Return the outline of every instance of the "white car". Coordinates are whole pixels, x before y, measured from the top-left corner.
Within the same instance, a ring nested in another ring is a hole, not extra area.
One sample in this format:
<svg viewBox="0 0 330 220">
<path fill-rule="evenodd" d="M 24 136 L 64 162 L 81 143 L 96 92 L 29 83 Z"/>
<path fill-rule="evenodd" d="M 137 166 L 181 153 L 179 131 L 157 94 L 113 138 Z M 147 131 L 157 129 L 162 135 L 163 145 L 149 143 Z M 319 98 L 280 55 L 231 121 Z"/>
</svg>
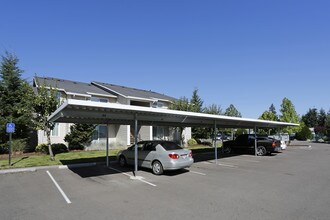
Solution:
<svg viewBox="0 0 330 220">
<path fill-rule="evenodd" d="M 194 161 L 191 150 L 183 149 L 177 144 L 173 142 L 167 141 L 142 141 L 137 143 L 138 147 L 138 165 L 147 168 L 151 168 L 153 173 L 156 175 L 161 175 L 164 170 L 176 170 L 190 167 Z M 125 150 L 120 151 L 117 155 L 117 158 L 120 166 L 130 165 L 134 165 L 135 159 L 134 157 L 135 153 L 135 144 Z"/>
</svg>

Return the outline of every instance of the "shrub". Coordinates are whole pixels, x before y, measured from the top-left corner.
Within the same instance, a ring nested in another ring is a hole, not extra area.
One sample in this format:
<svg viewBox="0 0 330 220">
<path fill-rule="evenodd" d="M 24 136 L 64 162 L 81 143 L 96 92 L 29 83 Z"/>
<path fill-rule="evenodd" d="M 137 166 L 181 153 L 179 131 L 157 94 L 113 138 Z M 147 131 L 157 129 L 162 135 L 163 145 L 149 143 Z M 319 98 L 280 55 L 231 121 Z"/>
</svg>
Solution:
<svg viewBox="0 0 330 220">
<path fill-rule="evenodd" d="M 51 145 L 54 155 L 55 154 L 63 153 L 68 152 L 68 149 L 66 145 L 62 143 L 55 143 Z"/>
<path fill-rule="evenodd" d="M 12 152 L 18 152 L 18 151 L 22 152 L 26 152 L 28 148 L 28 146 L 26 140 L 27 139 L 14 139 L 16 140 L 12 140 L 11 149 Z M 0 145 L 0 154 L 5 154 L 9 153 L 9 141 Z"/>
<path fill-rule="evenodd" d="M 55 143 L 51 145 L 54 155 L 57 154 L 61 153 L 68 152 L 68 149 L 66 145 L 62 143 Z M 40 144 L 36 147 L 35 151 L 38 152 L 42 153 L 49 154 L 48 145 L 43 143 L 44 144 Z"/>
<path fill-rule="evenodd" d="M 12 150 L 12 152 L 16 152 L 20 151 L 21 152 L 25 152 L 25 149 L 27 149 L 27 144 L 26 139 L 15 139 L 17 140 L 12 140 L 12 146 L 11 144 Z"/>
<path fill-rule="evenodd" d="M 9 152 L 8 147 L 9 146 L 5 144 L 1 144 L 0 147 L 0 154 L 8 154 Z"/>
<path fill-rule="evenodd" d="M 72 150 L 84 150 L 84 146 L 81 144 L 76 143 L 74 144 L 69 144 L 69 148 L 70 152 Z"/>
<path fill-rule="evenodd" d="M 296 138 L 299 140 L 307 140 L 312 138 L 312 133 L 308 127 L 307 126 L 303 126 L 301 130 L 301 132 L 300 130 L 297 134 L 296 132 Z"/>
<path fill-rule="evenodd" d="M 188 145 L 191 146 L 192 145 L 196 145 L 197 143 L 198 142 L 194 139 L 189 139 L 188 141 Z"/>
<path fill-rule="evenodd" d="M 95 125 L 83 124 L 75 124 L 70 127 L 70 133 L 65 136 L 64 141 L 68 142 L 69 150 L 82 150 L 84 149 L 84 145 L 87 144 L 91 143 L 92 139 L 92 136 L 95 130 Z"/>
<path fill-rule="evenodd" d="M 46 144 L 39 144 L 35 149 L 36 152 L 48 154 L 49 153 L 48 150 L 48 145 Z"/>
</svg>

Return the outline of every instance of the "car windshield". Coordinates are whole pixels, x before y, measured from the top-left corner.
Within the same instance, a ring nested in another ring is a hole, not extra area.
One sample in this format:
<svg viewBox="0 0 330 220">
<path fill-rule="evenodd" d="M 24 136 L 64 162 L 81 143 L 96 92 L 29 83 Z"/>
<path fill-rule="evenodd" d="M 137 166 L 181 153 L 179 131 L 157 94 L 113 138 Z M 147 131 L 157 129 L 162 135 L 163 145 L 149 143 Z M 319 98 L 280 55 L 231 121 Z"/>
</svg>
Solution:
<svg viewBox="0 0 330 220">
<path fill-rule="evenodd" d="M 165 150 L 169 151 L 170 150 L 177 150 L 182 149 L 180 146 L 173 142 L 165 142 L 161 143 L 161 144 Z"/>
</svg>

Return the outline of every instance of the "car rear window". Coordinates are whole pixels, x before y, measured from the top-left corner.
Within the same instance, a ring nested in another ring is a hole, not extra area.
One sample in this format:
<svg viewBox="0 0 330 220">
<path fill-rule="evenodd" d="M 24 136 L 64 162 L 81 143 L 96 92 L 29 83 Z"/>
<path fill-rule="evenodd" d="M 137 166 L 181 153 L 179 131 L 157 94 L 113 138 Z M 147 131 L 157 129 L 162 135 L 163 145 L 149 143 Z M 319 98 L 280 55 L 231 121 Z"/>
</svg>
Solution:
<svg viewBox="0 0 330 220">
<path fill-rule="evenodd" d="M 161 143 L 161 144 L 165 150 L 169 151 L 170 150 L 177 150 L 182 149 L 179 145 L 173 142 L 165 142 Z"/>
</svg>

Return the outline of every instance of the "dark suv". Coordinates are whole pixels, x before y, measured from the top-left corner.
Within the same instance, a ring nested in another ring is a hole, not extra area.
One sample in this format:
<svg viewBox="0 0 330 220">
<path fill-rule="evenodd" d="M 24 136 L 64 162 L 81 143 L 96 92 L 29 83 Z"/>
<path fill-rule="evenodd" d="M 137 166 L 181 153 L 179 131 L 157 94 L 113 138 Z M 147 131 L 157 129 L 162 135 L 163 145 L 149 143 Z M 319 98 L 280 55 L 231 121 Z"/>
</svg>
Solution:
<svg viewBox="0 0 330 220">
<path fill-rule="evenodd" d="M 231 141 L 227 141 L 223 143 L 224 151 L 226 153 L 230 153 L 236 151 L 247 151 L 254 152 L 255 150 L 255 135 L 253 134 L 242 134 L 244 135 L 239 135 L 236 139 Z M 278 152 L 281 150 L 280 143 L 278 140 L 264 136 L 257 136 L 257 150 L 256 154 L 259 156 L 263 156 L 267 154 L 270 154 L 274 152 Z"/>
</svg>

